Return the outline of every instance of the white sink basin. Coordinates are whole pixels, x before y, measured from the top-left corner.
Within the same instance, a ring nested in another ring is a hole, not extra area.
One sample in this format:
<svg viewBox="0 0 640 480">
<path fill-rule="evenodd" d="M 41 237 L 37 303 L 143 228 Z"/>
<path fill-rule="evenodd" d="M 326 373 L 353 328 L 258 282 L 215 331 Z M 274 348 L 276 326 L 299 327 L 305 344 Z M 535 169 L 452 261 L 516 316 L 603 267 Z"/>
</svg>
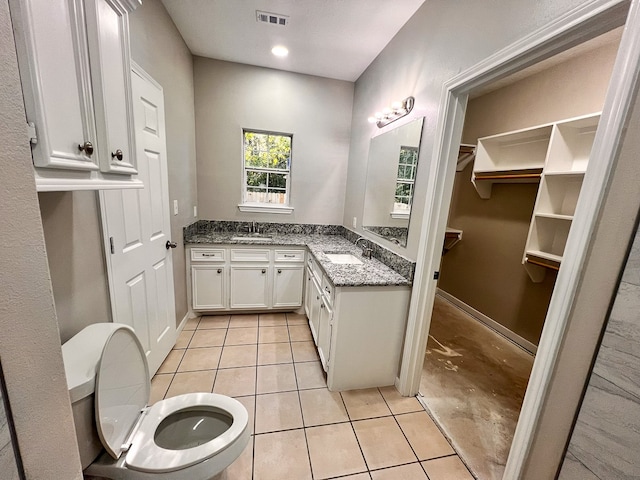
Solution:
<svg viewBox="0 0 640 480">
<path fill-rule="evenodd" d="M 363 262 L 357 257 L 351 254 L 333 253 L 335 254 L 325 253 L 326 257 L 334 264 L 362 264 Z"/>
<path fill-rule="evenodd" d="M 231 241 L 241 241 L 245 240 L 260 241 L 271 241 L 273 237 L 269 236 L 261 236 L 245 235 L 243 236 L 236 236 L 232 237 Z"/>
</svg>

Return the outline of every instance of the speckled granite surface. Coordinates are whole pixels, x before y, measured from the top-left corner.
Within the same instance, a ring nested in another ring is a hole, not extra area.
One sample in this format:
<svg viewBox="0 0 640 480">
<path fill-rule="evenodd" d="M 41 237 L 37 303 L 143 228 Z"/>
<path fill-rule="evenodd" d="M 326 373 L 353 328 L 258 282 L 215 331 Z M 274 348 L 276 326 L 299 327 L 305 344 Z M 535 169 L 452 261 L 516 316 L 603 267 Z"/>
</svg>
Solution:
<svg viewBox="0 0 640 480">
<path fill-rule="evenodd" d="M 245 233 L 250 222 L 216 222 L 200 221 L 184 229 L 184 244 L 259 245 L 306 246 L 316 259 L 335 287 L 362 286 L 410 286 L 413 273 L 413 263 L 389 251 L 388 257 L 398 257 L 398 265 L 410 264 L 405 270 L 410 276 L 402 274 L 376 258 L 368 259 L 362 257 L 362 250 L 348 239 L 355 236 L 354 241 L 358 238 L 357 233 L 340 226 L 260 223 L 256 224 L 262 237 L 271 237 L 267 240 L 259 240 Z M 363 264 L 334 264 L 326 257 L 326 253 L 350 253 L 362 260 Z M 368 240 L 376 256 L 386 253 L 384 248 Z M 241 239 L 233 238 L 239 236 L 245 237 Z"/>
</svg>

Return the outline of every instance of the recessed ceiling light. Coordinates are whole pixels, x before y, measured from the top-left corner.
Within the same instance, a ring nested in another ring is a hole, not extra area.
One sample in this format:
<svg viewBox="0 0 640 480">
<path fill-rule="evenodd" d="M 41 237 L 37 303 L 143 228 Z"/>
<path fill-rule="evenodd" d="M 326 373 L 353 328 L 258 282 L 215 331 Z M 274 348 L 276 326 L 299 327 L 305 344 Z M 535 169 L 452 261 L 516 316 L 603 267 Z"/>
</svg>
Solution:
<svg viewBox="0 0 640 480">
<path fill-rule="evenodd" d="M 283 46 L 276 46 L 272 48 L 271 52 L 276 56 L 281 57 L 285 57 L 287 56 L 289 52 L 287 48 Z"/>
</svg>

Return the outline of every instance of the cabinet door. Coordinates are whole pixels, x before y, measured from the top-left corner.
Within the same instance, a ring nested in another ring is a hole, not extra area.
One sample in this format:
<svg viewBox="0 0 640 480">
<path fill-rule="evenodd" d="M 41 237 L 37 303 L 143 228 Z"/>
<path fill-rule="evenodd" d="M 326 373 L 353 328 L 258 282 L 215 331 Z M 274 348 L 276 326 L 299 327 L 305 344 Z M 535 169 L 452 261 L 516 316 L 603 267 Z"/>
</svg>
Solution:
<svg viewBox="0 0 640 480">
<path fill-rule="evenodd" d="M 318 346 L 318 336 L 320 316 L 320 311 L 321 299 L 322 297 L 320 287 L 315 279 L 316 278 L 311 274 L 311 294 L 309 322 L 310 327 L 313 339 L 316 346 Z"/>
<path fill-rule="evenodd" d="M 268 308 L 268 280 L 270 267 L 266 265 L 262 266 L 232 265 L 230 271 L 231 275 L 230 296 L 231 301 L 230 308 L 237 309 Z"/>
<path fill-rule="evenodd" d="M 304 275 L 304 265 L 296 266 L 276 266 L 274 270 L 274 284 L 273 307 L 298 307 L 302 305 L 302 299 Z"/>
<path fill-rule="evenodd" d="M 333 313 L 325 297 L 322 297 L 320 305 L 319 320 L 318 342 L 317 346 L 322 366 L 325 372 L 327 373 L 330 353 L 331 338 L 333 318 Z"/>
<path fill-rule="evenodd" d="M 311 303 L 313 293 L 313 289 L 312 274 L 308 268 L 306 271 L 305 287 L 304 308 L 307 317 L 310 321 L 311 315 Z"/>
<path fill-rule="evenodd" d="M 191 267 L 192 281 L 192 306 L 194 310 L 217 310 L 226 308 L 225 293 L 225 271 L 226 267 L 213 265 L 194 265 Z"/>
<path fill-rule="evenodd" d="M 96 120 L 100 152 L 100 169 L 105 173 L 136 174 L 136 165 L 132 122 L 129 39 L 128 32 L 128 11 L 124 4 L 116 0 L 88 0 L 86 4 L 87 30 Z"/>
<path fill-rule="evenodd" d="M 11 0 L 11 12 L 15 29 L 15 36 L 27 117 L 27 121 L 35 124 L 37 140 L 32 146 L 33 163 L 37 167 L 43 167 L 89 171 L 98 169 L 98 152 L 92 150 L 96 145 L 96 139 L 86 34 L 82 4 L 81 0 Z"/>
</svg>

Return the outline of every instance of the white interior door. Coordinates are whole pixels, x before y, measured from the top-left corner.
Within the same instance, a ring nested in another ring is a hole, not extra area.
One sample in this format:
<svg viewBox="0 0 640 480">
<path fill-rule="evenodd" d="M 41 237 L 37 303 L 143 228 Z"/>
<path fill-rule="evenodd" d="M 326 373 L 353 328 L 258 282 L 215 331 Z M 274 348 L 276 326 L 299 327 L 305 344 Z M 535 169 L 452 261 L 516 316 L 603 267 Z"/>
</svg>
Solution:
<svg viewBox="0 0 640 480">
<path fill-rule="evenodd" d="M 170 227 L 164 107 L 162 88 L 137 66 L 131 72 L 132 82 L 136 153 L 138 165 L 138 177 L 144 184 L 144 189 L 100 191 L 100 198 L 112 307 L 113 321 L 132 326 L 144 348 L 149 365 L 150 375 L 154 374 L 176 342 L 176 326 L 172 258 L 171 250 L 166 245 L 170 240 Z"/>
</svg>

